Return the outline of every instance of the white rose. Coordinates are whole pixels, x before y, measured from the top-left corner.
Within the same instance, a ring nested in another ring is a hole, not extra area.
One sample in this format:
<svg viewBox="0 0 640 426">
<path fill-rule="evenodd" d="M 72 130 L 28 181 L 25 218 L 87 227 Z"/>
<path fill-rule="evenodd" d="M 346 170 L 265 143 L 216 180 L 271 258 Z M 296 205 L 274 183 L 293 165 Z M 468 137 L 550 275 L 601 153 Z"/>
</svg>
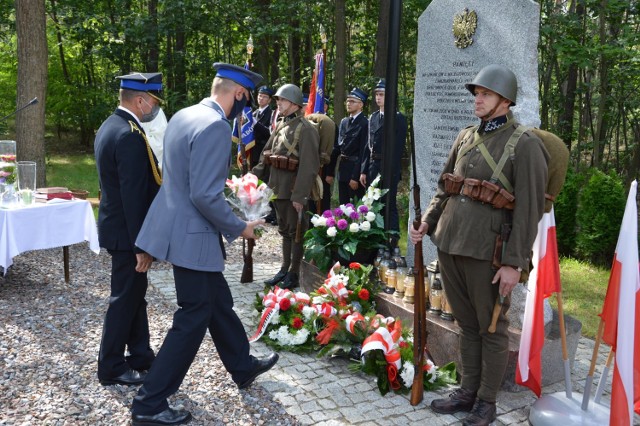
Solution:
<svg viewBox="0 0 640 426">
<path fill-rule="evenodd" d="M 356 223 L 351 223 L 349 227 L 349 231 L 353 233 L 355 233 L 359 231 L 359 225 Z"/>
<path fill-rule="evenodd" d="M 360 230 L 365 232 L 370 230 L 371 229 L 371 225 L 370 222 L 366 221 L 360 224 Z"/>
<path fill-rule="evenodd" d="M 327 228 L 327 234 L 328 236 L 333 238 L 334 237 L 337 235 L 337 230 L 335 226 L 334 226 Z"/>
<path fill-rule="evenodd" d="M 311 222 L 314 226 L 315 227 L 319 226 L 319 224 L 320 216 L 318 214 L 314 214 L 312 218 L 311 217 Z"/>
<path fill-rule="evenodd" d="M 374 212 L 370 211 L 368 211 L 365 217 L 368 222 L 371 222 L 375 220 L 376 218 L 376 214 Z"/>
</svg>

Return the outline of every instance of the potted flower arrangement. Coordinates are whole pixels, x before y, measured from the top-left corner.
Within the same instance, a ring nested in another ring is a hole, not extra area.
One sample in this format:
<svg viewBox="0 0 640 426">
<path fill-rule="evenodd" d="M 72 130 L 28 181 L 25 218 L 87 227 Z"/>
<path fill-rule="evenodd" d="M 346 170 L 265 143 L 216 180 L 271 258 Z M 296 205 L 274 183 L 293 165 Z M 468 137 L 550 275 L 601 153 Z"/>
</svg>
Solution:
<svg viewBox="0 0 640 426">
<path fill-rule="evenodd" d="M 384 231 L 384 221 L 380 213 L 384 204 L 378 201 L 386 191 L 378 188 L 380 174 L 369 187 L 361 201 L 355 200 L 355 204 L 349 203 L 326 211 L 321 215 L 315 214 L 311 219 L 313 227 L 306 232 L 304 238 L 304 255 L 306 260 L 314 262 L 321 271 L 326 272 L 333 261 L 338 260 L 347 263 L 359 254 L 366 254 L 367 259 L 361 259 L 359 263 L 366 263 L 372 261 L 377 249 L 384 247 L 388 240 L 389 232 Z"/>
</svg>

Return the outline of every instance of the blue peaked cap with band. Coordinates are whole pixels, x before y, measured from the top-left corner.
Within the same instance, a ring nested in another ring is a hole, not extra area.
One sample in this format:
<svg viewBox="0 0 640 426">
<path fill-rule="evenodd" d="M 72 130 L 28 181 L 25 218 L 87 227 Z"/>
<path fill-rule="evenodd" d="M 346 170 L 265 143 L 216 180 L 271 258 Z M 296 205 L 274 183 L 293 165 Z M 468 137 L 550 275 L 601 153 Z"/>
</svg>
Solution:
<svg viewBox="0 0 640 426">
<path fill-rule="evenodd" d="M 161 101 L 162 85 L 162 73 L 144 73 L 134 72 L 127 75 L 118 76 L 115 78 L 120 80 L 120 88 L 129 90 L 145 92 Z"/>
<path fill-rule="evenodd" d="M 217 62 L 213 66 L 217 72 L 216 77 L 223 78 L 231 80 L 252 92 L 263 79 L 262 75 L 246 69 L 242 67 L 230 64 Z"/>
<path fill-rule="evenodd" d="M 268 95 L 269 97 L 273 97 L 274 93 L 275 93 L 272 89 L 265 85 L 262 85 L 258 90 L 259 95 L 260 93 Z"/>
<path fill-rule="evenodd" d="M 377 83 L 374 89 L 374 93 L 378 91 L 385 91 L 386 87 L 385 79 L 383 78 L 381 78 Z"/>
<path fill-rule="evenodd" d="M 356 87 L 351 90 L 351 91 L 347 96 L 347 98 L 355 98 L 359 100 L 364 103 L 366 102 L 368 96 L 367 95 L 364 91 Z"/>
</svg>

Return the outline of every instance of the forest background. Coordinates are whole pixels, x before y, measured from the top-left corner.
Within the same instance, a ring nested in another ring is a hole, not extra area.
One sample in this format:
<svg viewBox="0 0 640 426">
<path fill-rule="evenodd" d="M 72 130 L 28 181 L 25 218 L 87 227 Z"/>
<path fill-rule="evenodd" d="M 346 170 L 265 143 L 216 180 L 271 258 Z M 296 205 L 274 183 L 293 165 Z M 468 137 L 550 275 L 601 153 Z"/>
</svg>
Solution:
<svg viewBox="0 0 640 426">
<path fill-rule="evenodd" d="M 91 152 L 96 130 L 117 104 L 118 81 L 114 77 L 134 71 L 162 71 L 165 87 L 163 108 L 167 116 L 209 95 L 214 62 L 220 61 L 243 65 L 248 59 L 247 44 L 250 37 L 253 44 L 252 69 L 264 75 L 265 83 L 275 88 L 284 83 L 295 83 L 308 92 L 316 52 L 321 49 L 321 25 L 327 34 L 327 93 L 331 98 L 329 114 L 338 122 L 345 114 L 344 101 L 347 93 L 354 85 L 370 91 L 378 79 L 386 74 L 390 0 L 323 0 L 309 1 L 254 0 L 0 0 L 0 115 L 7 114 L 37 96 L 41 102 L 0 123 L 0 135 L 18 140 L 18 158 L 37 160 L 39 185 L 44 185 L 52 146 Z M 629 182 L 637 178 L 640 167 L 640 2 L 631 0 L 541 0 L 540 5 L 539 80 L 541 127 L 559 135 L 571 151 L 571 164 L 567 182 L 556 204 L 560 253 L 607 266 L 614 251 Z M 406 0 L 402 2 L 398 99 L 400 111 L 412 117 L 418 19 L 431 0 Z M 372 99 L 365 112 L 375 109 Z"/>
</svg>

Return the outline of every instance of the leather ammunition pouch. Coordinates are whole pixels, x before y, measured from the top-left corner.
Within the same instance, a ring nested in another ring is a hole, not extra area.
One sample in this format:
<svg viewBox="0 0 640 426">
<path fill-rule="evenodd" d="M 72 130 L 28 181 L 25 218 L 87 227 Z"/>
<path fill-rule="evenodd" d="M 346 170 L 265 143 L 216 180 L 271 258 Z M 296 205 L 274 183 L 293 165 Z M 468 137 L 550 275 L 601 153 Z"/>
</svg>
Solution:
<svg viewBox="0 0 640 426">
<path fill-rule="evenodd" d="M 270 150 L 265 150 L 262 152 L 263 158 L 263 163 L 266 165 L 271 165 L 270 158 L 272 154 L 272 151 Z"/>
<path fill-rule="evenodd" d="M 456 175 L 449 173 L 445 173 L 443 176 L 445 191 L 448 195 L 455 195 L 459 194 L 462 188 L 464 177 L 462 176 Z"/>
<path fill-rule="evenodd" d="M 481 183 L 483 182 L 477 179 L 469 178 L 465 178 L 462 188 L 462 195 L 466 196 L 474 200 L 479 200 L 480 191 L 481 189 Z"/>
<path fill-rule="evenodd" d="M 282 155 L 270 154 L 268 162 L 273 168 L 284 170 L 293 171 L 297 170 L 299 162 L 298 160 L 293 158 Z M 267 163 L 266 158 L 267 158 L 265 155 L 265 163 Z"/>
<path fill-rule="evenodd" d="M 444 175 L 445 183 L 445 192 L 451 193 L 447 190 L 447 183 L 449 183 L 449 188 L 455 190 L 459 184 L 463 187 L 459 193 L 473 200 L 489 204 L 498 209 L 505 208 L 513 211 L 515 204 L 515 196 L 506 190 L 491 182 L 485 180 L 481 180 L 470 178 L 463 179 L 461 183 L 455 181 L 462 177 L 451 175 L 454 177 L 448 179 Z M 456 192 L 451 192 L 452 195 Z"/>
</svg>

